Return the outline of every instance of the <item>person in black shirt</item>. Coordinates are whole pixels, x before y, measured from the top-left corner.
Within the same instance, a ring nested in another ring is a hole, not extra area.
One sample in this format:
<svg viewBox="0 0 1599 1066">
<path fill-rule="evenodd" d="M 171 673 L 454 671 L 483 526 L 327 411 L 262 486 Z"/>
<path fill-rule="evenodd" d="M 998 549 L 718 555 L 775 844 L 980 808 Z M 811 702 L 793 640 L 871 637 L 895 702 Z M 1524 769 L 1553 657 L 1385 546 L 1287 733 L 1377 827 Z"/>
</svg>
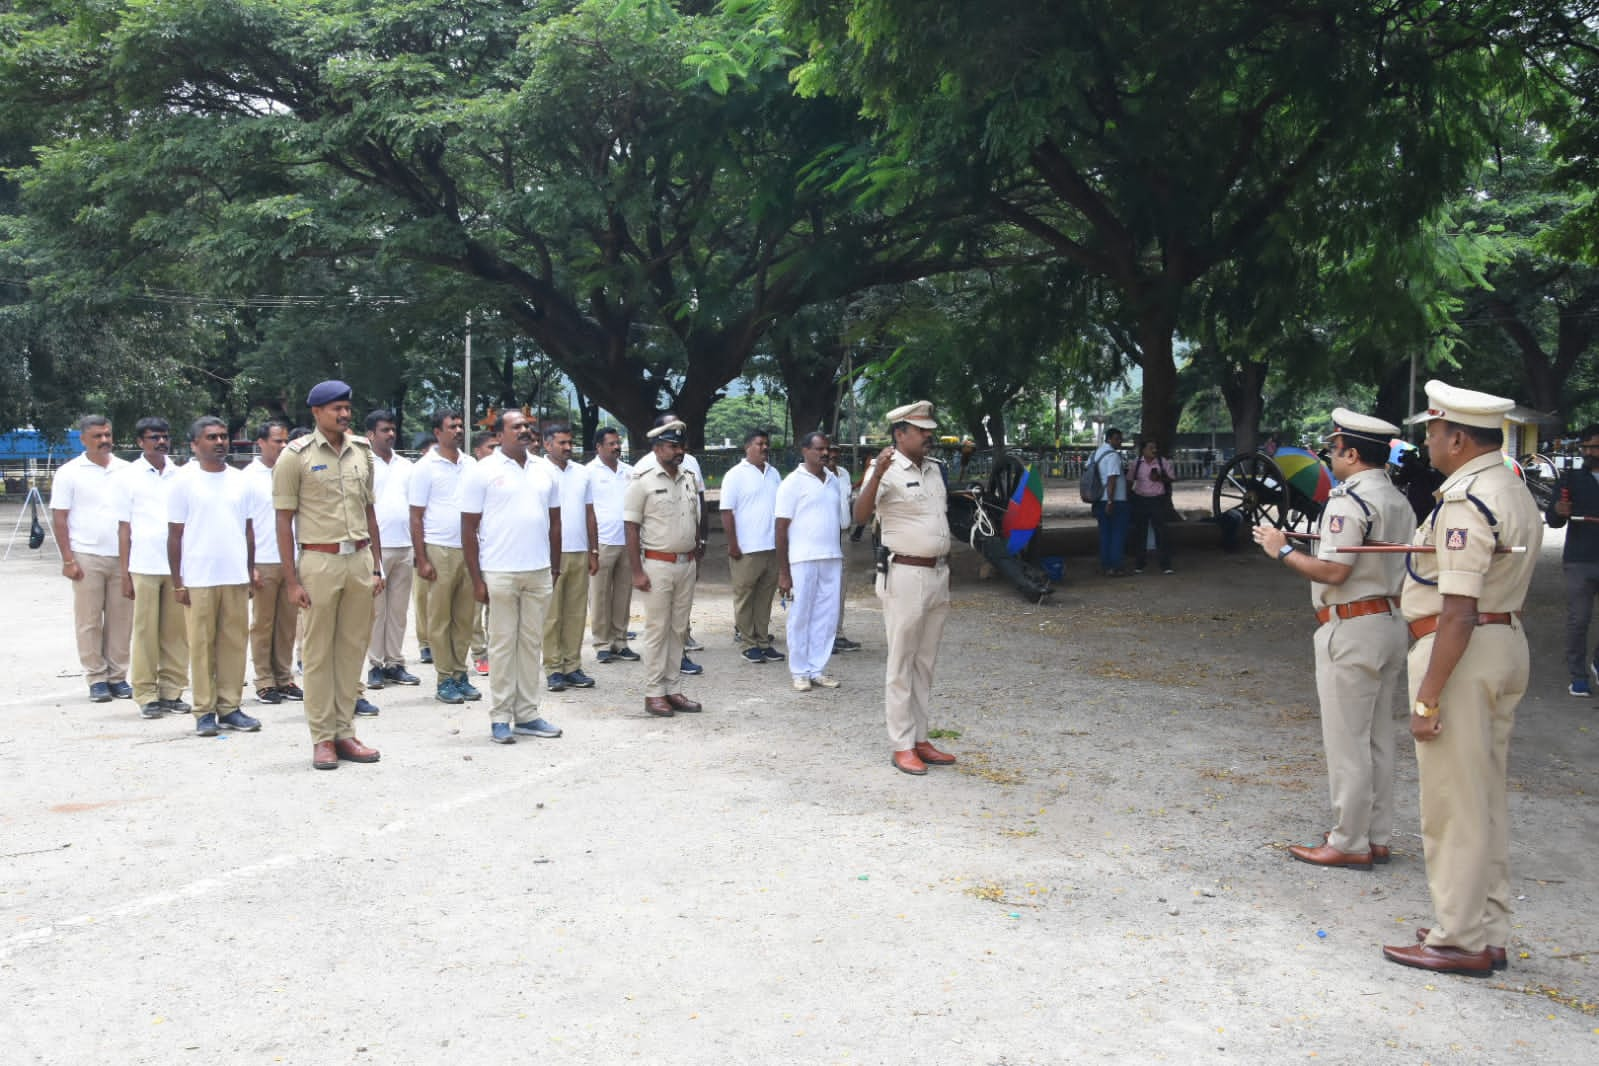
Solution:
<svg viewBox="0 0 1599 1066">
<path fill-rule="evenodd" d="M 1549 528 L 1561 528 L 1570 523 L 1562 556 L 1567 596 L 1566 654 L 1570 682 L 1567 693 L 1573 697 L 1591 698 L 1597 667 L 1588 648 L 1588 632 L 1595 598 L 1599 593 L 1599 425 L 1588 425 L 1579 432 L 1579 448 L 1583 462 L 1581 469 L 1568 469 L 1545 515 Z"/>
</svg>

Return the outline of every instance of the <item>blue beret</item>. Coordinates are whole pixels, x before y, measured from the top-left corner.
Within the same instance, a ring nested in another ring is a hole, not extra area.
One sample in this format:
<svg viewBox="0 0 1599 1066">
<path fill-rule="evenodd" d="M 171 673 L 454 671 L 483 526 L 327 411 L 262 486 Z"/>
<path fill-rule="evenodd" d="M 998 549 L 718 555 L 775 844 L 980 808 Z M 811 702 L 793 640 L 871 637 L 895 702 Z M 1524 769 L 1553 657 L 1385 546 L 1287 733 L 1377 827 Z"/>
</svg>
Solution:
<svg viewBox="0 0 1599 1066">
<path fill-rule="evenodd" d="M 351 398 L 353 391 L 350 386 L 340 380 L 328 380 L 315 385 L 307 395 L 307 407 L 316 407 Z"/>
</svg>

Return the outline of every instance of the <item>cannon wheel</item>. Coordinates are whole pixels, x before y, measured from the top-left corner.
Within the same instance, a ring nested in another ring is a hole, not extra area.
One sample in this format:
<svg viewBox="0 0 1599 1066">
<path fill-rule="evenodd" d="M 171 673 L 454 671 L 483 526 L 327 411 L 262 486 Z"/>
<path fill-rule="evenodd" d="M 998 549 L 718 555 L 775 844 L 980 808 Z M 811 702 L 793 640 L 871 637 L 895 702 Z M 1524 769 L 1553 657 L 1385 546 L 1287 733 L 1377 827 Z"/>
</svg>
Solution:
<svg viewBox="0 0 1599 1066">
<path fill-rule="evenodd" d="M 1003 511 L 1026 476 L 1026 467 L 1016 456 L 1006 455 L 994 463 L 983 491 L 984 502 Z"/>
<path fill-rule="evenodd" d="M 1217 476 L 1213 491 L 1213 515 L 1218 518 L 1229 512 L 1237 512 L 1248 526 L 1265 525 L 1285 528 L 1288 518 L 1285 508 L 1285 479 L 1281 471 L 1270 457 L 1260 453 L 1247 453 L 1233 457 Z"/>
</svg>

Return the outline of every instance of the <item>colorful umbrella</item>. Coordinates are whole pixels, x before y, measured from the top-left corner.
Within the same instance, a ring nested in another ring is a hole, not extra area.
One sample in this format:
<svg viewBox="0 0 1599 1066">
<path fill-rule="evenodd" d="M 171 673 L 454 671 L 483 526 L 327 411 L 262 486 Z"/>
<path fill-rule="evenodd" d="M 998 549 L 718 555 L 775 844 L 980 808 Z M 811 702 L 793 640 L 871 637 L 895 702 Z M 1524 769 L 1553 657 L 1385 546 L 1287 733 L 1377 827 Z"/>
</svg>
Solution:
<svg viewBox="0 0 1599 1066">
<path fill-rule="evenodd" d="M 1416 446 L 1399 438 L 1391 438 L 1388 464 L 1401 467 L 1405 451 L 1417 451 Z"/>
<path fill-rule="evenodd" d="M 1280 446 L 1272 458 L 1290 485 L 1304 496 L 1318 503 L 1325 503 L 1335 482 L 1328 470 L 1314 453 L 1298 447 Z"/>
<path fill-rule="evenodd" d="M 1018 554 L 1024 549 L 1036 530 L 1040 528 L 1042 515 L 1042 478 L 1033 465 L 1029 464 L 1006 509 L 1001 532 L 1007 539 L 1007 549 L 1010 554 Z"/>
</svg>

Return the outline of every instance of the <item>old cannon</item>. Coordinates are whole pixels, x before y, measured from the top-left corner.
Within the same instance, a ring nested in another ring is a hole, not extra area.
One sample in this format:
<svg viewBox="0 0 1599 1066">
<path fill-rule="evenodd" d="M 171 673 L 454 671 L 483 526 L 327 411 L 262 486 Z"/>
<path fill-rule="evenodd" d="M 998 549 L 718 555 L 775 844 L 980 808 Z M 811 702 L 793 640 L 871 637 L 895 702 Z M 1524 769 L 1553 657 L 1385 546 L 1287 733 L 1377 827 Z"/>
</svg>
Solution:
<svg viewBox="0 0 1599 1066">
<path fill-rule="evenodd" d="M 951 487 L 948 492 L 947 515 L 952 536 L 967 543 L 1030 600 L 1040 602 L 1053 592 L 1049 576 L 1031 557 L 1038 542 L 1036 533 L 1022 553 L 1014 555 L 1009 549 L 1008 538 L 1003 531 L 1006 513 L 1027 475 L 1027 467 L 1015 456 L 1005 455 L 995 460 L 986 480 L 960 488 Z"/>
</svg>

